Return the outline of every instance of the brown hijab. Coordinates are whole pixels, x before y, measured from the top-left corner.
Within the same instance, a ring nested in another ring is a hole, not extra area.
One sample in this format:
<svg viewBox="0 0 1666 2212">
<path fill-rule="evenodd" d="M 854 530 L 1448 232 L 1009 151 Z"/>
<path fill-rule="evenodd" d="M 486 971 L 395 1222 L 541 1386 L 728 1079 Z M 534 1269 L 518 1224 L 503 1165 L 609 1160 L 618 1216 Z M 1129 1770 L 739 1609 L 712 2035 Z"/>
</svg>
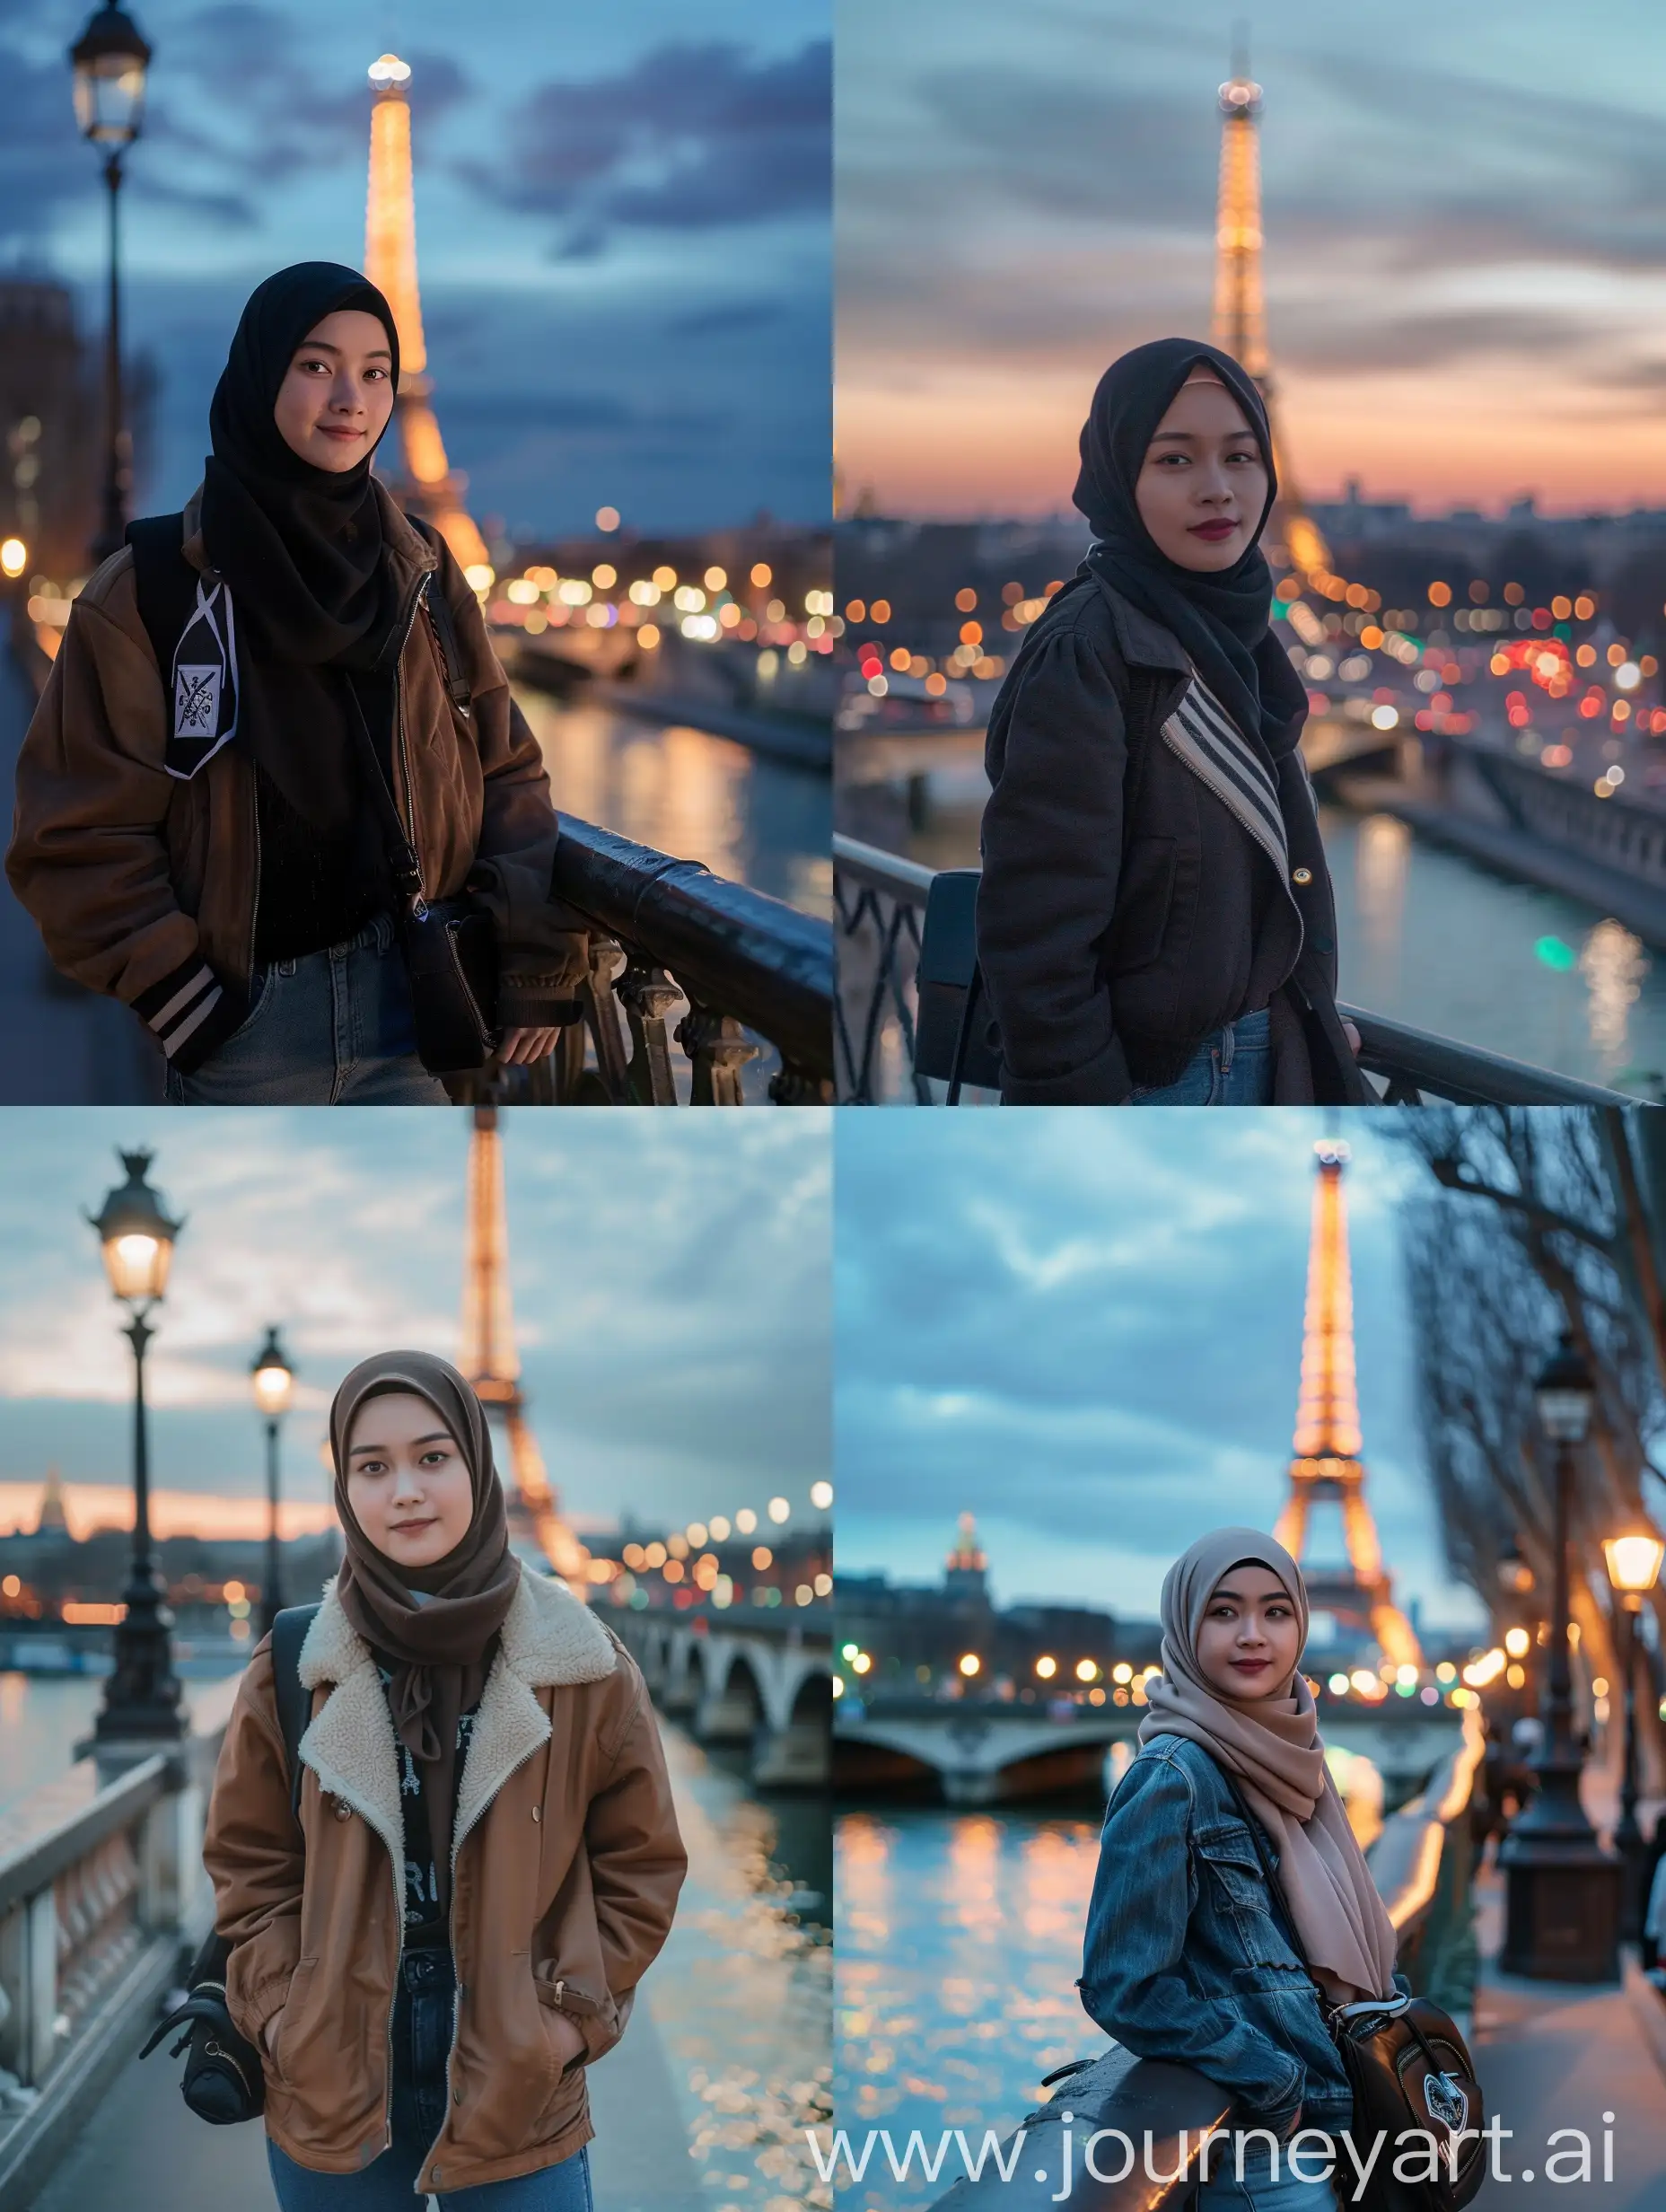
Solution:
<svg viewBox="0 0 1666 2212">
<path fill-rule="evenodd" d="M 355 1367 L 340 1384 L 330 1411 L 330 1440 L 336 1471 L 334 1497 L 346 1551 L 335 1587 L 350 1624 L 392 1672 L 388 1695 L 396 1734 L 410 1751 L 421 1777 L 443 1909 L 448 1909 L 458 1717 L 479 1700 L 499 1632 L 519 1583 L 521 1566 L 508 1548 L 505 1500 L 495 1464 L 487 1415 L 474 1391 L 454 1367 L 439 1357 L 415 1350 L 373 1356 Z M 397 1392 L 411 1392 L 431 1405 L 461 1453 L 472 1480 L 473 1511 L 468 1532 L 449 1554 L 422 1570 L 399 1567 L 368 1540 L 353 1514 L 347 1490 L 347 1448 L 358 1411 L 371 1398 Z M 419 1606 L 412 1590 L 426 1594 Z"/>
<path fill-rule="evenodd" d="M 1298 1664 L 1282 1691 L 1257 1699 L 1235 1699 L 1211 1685 L 1197 1661 L 1196 1637 L 1214 1591 L 1232 1567 L 1247 1562 L 1263 1566 L 1281 1582 L 1295 1607 L 1302 1645 L 1308 1633 L 1309 1603 L 1299 1566 L 1281 1544 L 1257 1530 L 1229 1526 L 1201 1538 L 1169 1568 L 1161 1596 L 1162 1673 L 1146 1684 L 1150 1710 L 1138 1730 L 1141 1743 L 1163 1734 L 1182 1736 L 1203 1745 L 1234 1778 L 1278 1852 L 1278 1883 L 1311 1971 L 1334 2002 L 1392 1995 L 1397 1939 L 1325 1763 L 1314 1699 Z"/>
</svg>

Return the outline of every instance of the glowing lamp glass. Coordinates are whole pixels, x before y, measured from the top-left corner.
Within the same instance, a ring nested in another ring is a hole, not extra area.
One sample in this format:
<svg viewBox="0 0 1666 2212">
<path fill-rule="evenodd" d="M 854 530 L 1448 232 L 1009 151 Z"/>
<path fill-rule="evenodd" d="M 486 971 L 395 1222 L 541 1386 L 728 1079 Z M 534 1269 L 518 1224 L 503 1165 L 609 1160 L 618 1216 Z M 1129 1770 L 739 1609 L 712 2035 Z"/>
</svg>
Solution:
<svg viewBox="0 0 1666 2212">
<path fill-rule="evenodd" d="M 1641 1595 L 1653 1588 L 1658 1579 L 1666 1548 L 1659 1538 L 1649 1532 L 1635 1532 L 1604 1540 L 1602 1547 L 1610 1584 L 1618 1593 Z"/>
<path fill-rule="evenodd" d="M 253 1392 L 259 1409 L 269 1418 L 276 1418 L 287 1410 L 292 1400 L 294 1380 L 292 1372 L 284 1365 L 265 1365 L 256 1370 L 252 1379 Z"/>
</svg>

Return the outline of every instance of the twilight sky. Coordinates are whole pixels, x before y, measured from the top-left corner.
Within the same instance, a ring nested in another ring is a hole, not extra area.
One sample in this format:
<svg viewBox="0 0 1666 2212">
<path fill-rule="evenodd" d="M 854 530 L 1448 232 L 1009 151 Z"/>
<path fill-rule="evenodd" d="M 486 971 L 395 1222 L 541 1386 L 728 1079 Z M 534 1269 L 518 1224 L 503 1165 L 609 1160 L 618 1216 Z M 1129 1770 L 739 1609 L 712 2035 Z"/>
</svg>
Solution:
<svg viewBox="0 0 1666 2212">
<path fill-rule="evenodd" d="M 180 505 L 199 477 L 208 401 L 242 302 L 259 278 L 295 259 L 363 259 L 370 103 L 367 66 L 386 49 L 410 62 L 418 267 L 437 413 L 453 462 L 470 475 L 470 506 L 523 530 L 583 530 L 604 502 L 645 530 L 744 522 L 759 507 L 812 524 L 828 515 L 829 73 L 827 0 L 727 0 L 715 17 L 693 18 L 672 0 L 636 0 L 628 10 L 550 10 L 523 0 L 460 10 L 443 0 L 338 0 L 330 9 L 291 9 L 259 0 L 134 0 L 133 13 L 154 49 L 144 136 L 129 155 L 123 195 L 129 332 L 161 373 L 159 452 L 141 511 Z M 104 200 L 93 153 L 76 135 L 66 50 L 85 22 L 85 0 L 0 0 L 0 262 L 74 283 L 85 328 L 103 330 Z"/>
<path fill-rule="evenodd" d="M 1489 505 L 1530 489 L 1552 506 L 1666 502 L 1666 18 L 1645 0 L 1521 0 L 1507 9 L 1406 0 L 1384 14 L 1355 14 L 1324 0 L 1198 0 L 1179 10 L 1127 0 L 842 0 L 837 47 L 838 443 L 846 487 L 872 488 L 882 511 L 951 515 L 1048 513 L 1068 505 L 1079 427 L 1099 371 L 1127 347 L 1171 331 L 1208 336 L 1218 153 L 1217 87 L 1229 73 L 1233 20 L 1250 20 L 1252 73 L 1265 89 L 1262 146 L 1269 331 L 1291 458 L 1310 496 L 1334 496 L 1353 474 L 1373 494 Z"/>
<path fill-rule="evenodd" d="M 840 1113 L 836 1134 L 836 1541 L 840 1571 L 888 1571 L 895 1580 L 936 1582 L 960 1510 L 975 1512 L 998 1601 L 1084 1602 L 1153 1620 L 1166 1565 L 1207 1527 L 1237 1522 L 1270 1530 L 1284 1500 L 1299 1376 L 1317 1112 L 1286 1108 L 1228 1116 L 1027 1111 L 1021 1115 Z M 1475 1599 L 1447 1582 L 1421 1464 L 1395 1209 L 1417 1168 L 1355 1114 L 1347 1187 L 1367 1490 L 1399 1601 L 1421 1600 L 1425 1623 L 1480 1624 Z"/>
<path fill-rule="evenodd" d="M 262 1446 L 247 1374 L 267 1321 L 279 1322 L 299 1375 L 284 1446 L 291 1494 L 320 1501 L 329 1495 L 320 1455 L 330 1395 L 346 1369 L 372 1351 L 406 1344 L 457 1357 L 469 1119 L 464 1111 L 264 1110 L 73 1109 L 57 1111 L 10 1109 L 0 1173 L 0 1485 L 38 1481 L 55 1461 L 67 1482 L 128 1480 L 132 1368 L 93 1235 L 79 1216 L 121 1180 L 114 1148 L 153 1147 L 151 1181 L 186 1223 L 147 1367 L 154 1483 L 165 1488 L 249 1497 L 262 1491 Z M 522 1109 L 503 1119 L 514 1317 L 531 1418 L 548 1472 L 579 1525 L 615 1522 L 623 1510 L 683 1520 L 763 1505 L 778 1491 L 809 1518 L 808 1488 L 829 1471 L 830 1148 L 828 1114 L 570 1114 Z"/>
</svg>

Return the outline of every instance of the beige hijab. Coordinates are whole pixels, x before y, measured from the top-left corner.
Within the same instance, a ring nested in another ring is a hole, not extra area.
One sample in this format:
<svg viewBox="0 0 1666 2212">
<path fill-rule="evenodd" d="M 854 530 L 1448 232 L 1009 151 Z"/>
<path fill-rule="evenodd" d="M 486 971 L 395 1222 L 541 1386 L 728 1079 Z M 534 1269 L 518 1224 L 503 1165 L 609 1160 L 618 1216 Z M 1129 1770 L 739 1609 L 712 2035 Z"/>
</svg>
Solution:
<svg viewBox="0 0 1666 2212">
<path fill-rule="evenodd" d="M 1162 1673 L 1146 1684 L 1150 1711 L 1138 1730 L 1142 1744 L 1160 1735 L 1179 1735 L 1199 1743 L 1233 1777 L 1277 1852 L 1277 1881 L 1311 1972 L 1335 2002 L 1391 1995 L 1397 1939 L 1325 1764 L 1313 1697 L 1298 1665 L 1280 1692 L 1258 1699 L 1235 1699 L 1211 1685 L 1197 1663 L 1196 1637 L 1214 1591 L 1232 1567 L 1249 1561 L 1264 1567 L 1279 1579 L 1295 1606 L 1302 1645 L 1308 1633 L 1309 1602 L 1299 1567 L 1281 1544 L 1255 1529 L 1228 1527 L 1202 1537 L 1167 1571 L 1161 1596 Z"/>
</svg>

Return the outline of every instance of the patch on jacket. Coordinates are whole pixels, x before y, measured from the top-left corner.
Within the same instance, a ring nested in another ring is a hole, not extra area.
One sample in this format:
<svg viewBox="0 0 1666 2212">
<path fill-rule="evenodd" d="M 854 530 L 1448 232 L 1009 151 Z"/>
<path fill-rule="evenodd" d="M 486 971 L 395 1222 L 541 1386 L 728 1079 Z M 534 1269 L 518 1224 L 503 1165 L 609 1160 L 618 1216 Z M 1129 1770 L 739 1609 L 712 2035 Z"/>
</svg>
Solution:
<svg viewBox="0 0 1666 2212">
<path fill-rule="evenodd" d="M 229 588 L 221 581 L 209 590 L 198 580 L 196 607 L 180 638 L 173 656 L 171 726 L 164 754 L 164 768 L 175 779 L 190 780 L 236 733 L 238 708 L 238 683 L 233 610 Z"/>
</svg>

